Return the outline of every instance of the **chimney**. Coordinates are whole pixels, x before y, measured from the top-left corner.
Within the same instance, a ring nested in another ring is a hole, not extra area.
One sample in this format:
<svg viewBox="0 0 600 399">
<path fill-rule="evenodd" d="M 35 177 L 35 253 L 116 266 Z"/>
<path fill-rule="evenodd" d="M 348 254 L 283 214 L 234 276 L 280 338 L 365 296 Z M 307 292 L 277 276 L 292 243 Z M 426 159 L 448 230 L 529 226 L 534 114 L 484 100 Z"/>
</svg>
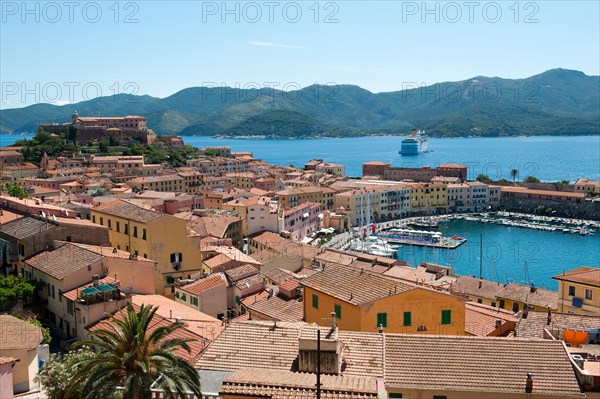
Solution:
<svg viewBox="0 0 600 399">
<path fill-rule="evenodd" d="M 495 328 L 497 329 L 501 327 L 502 325 L 502 320 L 500 319 L 496 319 L 495 324 Z"/>
<path fill-rule="evenodd" d="M 552 309 L 548 308 L 547 319 L 547 325 L 550 325 L 552 320 L 552 315 L 551 310 Z"/>
<path fill-rule="evenodd" d="M 481 289 L 482 285 L 482 280 L 480 279 L 478 283 L 478 288 Z"/>
<path fill-rule="evenodd" d="M 533 389 L 533 375 L 532 373 L 528 373 L 527 375 L 525 391 L 527 393 L 532 393 Z"/>
<path fill-rule="evenodd" d="M 336 327 L 336 314 L 335 312 L 331 312 L 331 330 L 334 331 Z"/>
<path fill-rule="evenodd" d="M 529 306 L 527 303 L 525 303 L 524 308 L 522 315 L 522 317 L 523 319 L 527 319 L 528 316 Z"/>
<path fill-rule="evenodd" d="M 176 317 L 175 319 L 175 323 L 177 324 L 181 324 L 181 319 L 180 317 Z"/>
</svg>

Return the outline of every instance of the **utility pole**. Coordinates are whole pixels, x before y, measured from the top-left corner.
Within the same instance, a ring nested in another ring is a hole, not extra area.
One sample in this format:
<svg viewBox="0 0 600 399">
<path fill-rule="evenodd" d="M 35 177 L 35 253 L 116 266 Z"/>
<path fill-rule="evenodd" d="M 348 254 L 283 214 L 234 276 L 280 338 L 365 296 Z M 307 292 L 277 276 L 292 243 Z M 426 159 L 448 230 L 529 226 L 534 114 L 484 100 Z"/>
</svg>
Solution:
<svg viewBox="0 0 600 399">
<path fill-rule="evenodd" d="M 317 328 L 317 370 L 316 395 L 316 399 L 321 399 L 321 386 L 320 377 L 321 371 L 320 358 L 321 352 L 320 343 L 320 339 L 321 335 L 320 328 Z"/>
</svg>

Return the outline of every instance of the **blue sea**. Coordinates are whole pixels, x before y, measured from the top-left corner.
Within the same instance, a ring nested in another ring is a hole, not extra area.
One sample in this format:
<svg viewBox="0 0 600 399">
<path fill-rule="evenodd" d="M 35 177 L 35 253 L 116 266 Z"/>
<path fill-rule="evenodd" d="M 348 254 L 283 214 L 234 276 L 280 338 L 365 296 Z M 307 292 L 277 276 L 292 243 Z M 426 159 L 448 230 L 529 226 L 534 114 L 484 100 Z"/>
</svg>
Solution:
<svg viewBox="0 0 600 399">
<path fill-rule="evenodd" d="M 459 236 L 468 240 L 455 250 L 438 249 L 416 246 L 402 246 L 396 257 L 415 265 L 425 261 L 454 267 L 456 274 L 479 276 L 480 268 L 480 249 L 483 249 L 483 261 L 481 267 L 485 279 L 503 283 L 512 282 L 527 284 L 532 282 L 537 286 L 557 290 L 559 284 L 551 277 L 570 269 L 582 266 L 600 267 L 600 230 L 593 236 L 582 236 L 578 234 L 545 231 L 460 220 L 453 220 L 441 225 L 439 229 L 445 236 Z"/>
</svg>

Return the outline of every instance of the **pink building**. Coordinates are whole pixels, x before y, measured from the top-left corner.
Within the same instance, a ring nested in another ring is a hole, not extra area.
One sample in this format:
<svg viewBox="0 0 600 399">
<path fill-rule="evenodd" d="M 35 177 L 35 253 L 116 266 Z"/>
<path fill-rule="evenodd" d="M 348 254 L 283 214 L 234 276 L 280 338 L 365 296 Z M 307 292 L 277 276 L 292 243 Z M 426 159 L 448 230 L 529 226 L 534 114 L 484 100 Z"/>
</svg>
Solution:
<svg viewBox="0 0 600 399">
<path fill-rule="evenodd" d="M 280 220 L 280 230 L 283 235 L 296 241 L 300 241 L 308 235 L 319 230 L 320 226 L 319 214 L 321 210 L 321 204 L 313 202 L 304 202 L 292 208 L 287 209 L 283 212 L 283 216 Z"/>
<path fill-rule="evenodd" d="M 78 126 L 89 127 L 101 127 L 108 128 L 131 129 L 136 129 L 142 131 L 147 131 L 146 120 L 144 117 L 140 116 L 110 117 L 81 117 L 75 113 L 73 116 L 73 122 L 77 128 Z"/>
</svg>

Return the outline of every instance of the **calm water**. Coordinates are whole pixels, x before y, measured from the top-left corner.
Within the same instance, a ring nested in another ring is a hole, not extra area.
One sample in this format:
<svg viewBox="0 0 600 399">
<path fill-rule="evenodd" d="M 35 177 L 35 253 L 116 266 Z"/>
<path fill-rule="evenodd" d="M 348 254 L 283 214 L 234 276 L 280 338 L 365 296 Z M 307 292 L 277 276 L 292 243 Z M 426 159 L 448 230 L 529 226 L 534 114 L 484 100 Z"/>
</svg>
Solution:
<svg viewBox="0 0 600 399">
<path fill-rule="evenodd" d="M 573 182 L 580 176 L 600 180 L 600 136 L 559 137 L 550 136 L 497 138 L 463 138 L 429 139 L 429 148 L 433 152 L 412 156 L 402 156 L 398 154 L 402 138 L 390 136 L 332 139 L 263 140 L 259 139 L 221 139 L 199 136 L 185 136 L 185 142 L 197 147 L 212 146 L 230 146 L 233 151 L 252 151 L 256 158 L 263 159 L 275 165 L 292 165 L 302 167 L 309 159 L 318 158 L 345 165 L 347 176 L 362 176 L 362 162 L 374 160 L 389 162 L 396 166 L 412 167 L 435 166 L 444 163 L 461 163 L 469 166 L 469 178 L 473 179 L 480 173 L 485 173 L 493 179 L 505 178 L 511 180 L 510 169 L 518 169 L 520 179 L 530 175 L 546 181 L 569 180 Z M 1 137 L 2 146 L 13 142 L 16 136 Z"/>
<path fill-rule="evenodd" d="M 483 234 L 483 278 L 504 283 L 511 281 L 528 284 L 530 280 L 537 286 L 543 286 L 554 290 L 558 289 L 558 283 L 551 277 L 567 270 L 582 266 L 600 267 L 600 231 L 594 236 L 584 236 L 556 231 L 551 232 L 459 220 L 453 220 L 440 226 L 439 230 L 446 236 L 457 235 L 467 239 L 466 243 L 454 250 L 435 249 L 415 246 L 402 246 L 397 257 L 414 265 L 424 261 L 433 262 L 454 267 L 457 274 L 479 276 L 480 258 L 480 234 Z"/>
</svg>

